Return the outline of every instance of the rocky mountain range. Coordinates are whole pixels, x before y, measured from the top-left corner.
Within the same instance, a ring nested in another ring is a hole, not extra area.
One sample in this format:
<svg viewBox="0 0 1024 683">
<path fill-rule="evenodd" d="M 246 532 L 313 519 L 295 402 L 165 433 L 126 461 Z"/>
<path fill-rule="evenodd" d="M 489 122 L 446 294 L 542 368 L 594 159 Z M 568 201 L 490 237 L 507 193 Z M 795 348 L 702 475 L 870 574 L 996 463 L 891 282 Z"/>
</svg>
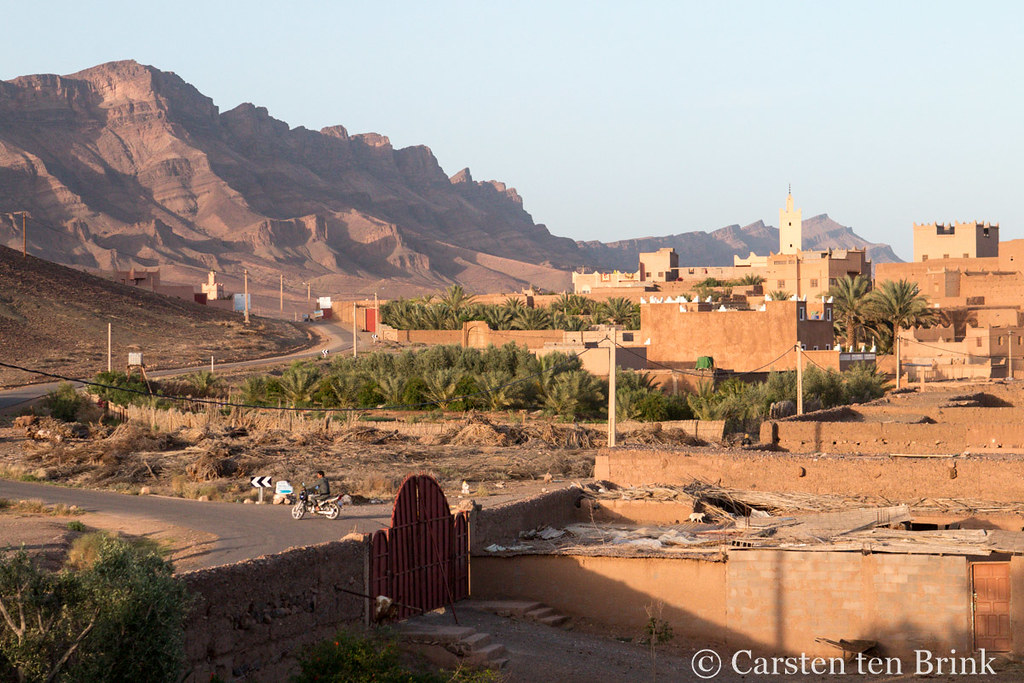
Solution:
<svg viewBox="0 0 1024 683">
<path fill-rule="evenodd" d="M 559 290 L 569 283 L 568 271 L 579 266 L 635 269 L 637 251 L 674 245 L 685 263 L 728 264 L 733 253 L 765 252 L 777 242 L 777 230 L 763 224 L 604 244 L 554 237 L 544 225 L 535 223 L 515 190 L 498 181 L 475 181 L 467 168 L 449 177 L 425 145 L 394 149 L 387 137 L 375 133 L 351 134 L 341 125 L 314 131 L 275 119 L 263 108 L 246 103 L 222 113 L 210 99 L 176 75 L 131 61 L 112 62 L 66 76 L 31 75 L 0 82 L 0 243 L 18 248 L 22 238 L 20 219 L 12 212 L 29 211 L 29 250 L 42 258 L 87 269 L 161 268 L 161 280 L 198 283 L 209 269 L 236 276 L 247 268 L 253 288 L 276 289 L 278 278 L 314 283 L 318 291 L 340 295 L 369 293 L 386 283 L 389 296 L 430 290 L 458 281 L 477 291 L 514 290 L 528 283 Z M 824 215 L 804 222 L 810 245 L 868 246 L 877 260 L 896 260 L 886 245 L 871 245 Z"/>
</svg>

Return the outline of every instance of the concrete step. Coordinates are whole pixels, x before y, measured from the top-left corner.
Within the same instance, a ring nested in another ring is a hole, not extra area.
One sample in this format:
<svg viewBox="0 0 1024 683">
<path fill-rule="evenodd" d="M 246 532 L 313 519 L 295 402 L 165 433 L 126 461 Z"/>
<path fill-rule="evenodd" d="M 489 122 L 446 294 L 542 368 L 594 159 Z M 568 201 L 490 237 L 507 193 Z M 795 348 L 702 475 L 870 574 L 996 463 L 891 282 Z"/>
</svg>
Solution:
<svg viewBox="0 0 1024 683">
<path fill-rule="evenodd" d="M 552 627 L 560 627 L 564 625 L 568 622 L 569 618 L 565 615 L 554 614 L 536 619 L 537 622 Z"/>
<path fill-rule="evenodd" d="M 529 619 L 536 621 L 538 621 L 543 618 L 555 615 L 555 612 L 552 608 L 544 606 L 546 607 L 539 607 L 528 612 L 524 616 Z"/>
<path fill-rule="evenodd" d="M 522 617 L 528 612 L 543 607 L 543 604 L 539 602 L 523 601 L 483 601 L 471 600 L 466 603 L 468 607 L 482 611 L 490 612 L 499 616 L 509 617 L 511 616 Z"/>
<path fill-rule="evenodd" d="M 490 644 L 492 640 L 490 634 L 478 632 L 460 639 L 460 642 L 467 645 L 471 651 L 476 651 Z"/>
<path fill-rule="evenodd" d="M 467 627 L 423 624 L 406 622 L 399 625 L 396 631 L 401 638 L 414 641 L 419 640 L 442 643 L 454 643 L 476 634 L 475 628 Z"/>
<path fill-rule="evenodd" d="M 474 651 L 464 656 L 463 661 L 467 664 L 473 666 L 485 666 L 489 665 L 506 653 L 506 648 L 500 644 L 490 644 Z"/>
</svg>

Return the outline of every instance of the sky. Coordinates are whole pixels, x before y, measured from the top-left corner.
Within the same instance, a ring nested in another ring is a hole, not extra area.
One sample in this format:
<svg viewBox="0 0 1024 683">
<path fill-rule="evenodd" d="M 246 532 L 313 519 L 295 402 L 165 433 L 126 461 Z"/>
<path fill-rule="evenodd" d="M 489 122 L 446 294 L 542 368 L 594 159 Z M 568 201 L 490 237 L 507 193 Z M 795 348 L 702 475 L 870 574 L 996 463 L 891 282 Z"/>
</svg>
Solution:
<svg viewBox="0 0 1024 683">
<path fill-rule="evenodd" d="M 805 218 L 824 213 L 872 241 L 889 242 L 904 259 L 912 258 L 912 223 L 974 219 L 1001 223 L 1002 239 L 1024 238 L 1024 204 L 1020 200 L 1024 146 L 1024 2 L 801 2 L 797 1 L 547 2 L 191 2 L 0 2 L 5 37 L 0 43 L 0 80 L 38 72 L 67 74 L 111 60 L 133 59 L 182 76 L 226 111 L 243 102 L 255 103 L 295 128 L 343 124 L 351 133 L 376 132 L 389 136 L 394 146 L 427 145 L 450 176 L 467 165 L 476 180 L 498 179 L 517 189 L 533 218 L 559 236 L 609 241 L 764 221 L 775 226 L 789 183 Z"/>
</svg>

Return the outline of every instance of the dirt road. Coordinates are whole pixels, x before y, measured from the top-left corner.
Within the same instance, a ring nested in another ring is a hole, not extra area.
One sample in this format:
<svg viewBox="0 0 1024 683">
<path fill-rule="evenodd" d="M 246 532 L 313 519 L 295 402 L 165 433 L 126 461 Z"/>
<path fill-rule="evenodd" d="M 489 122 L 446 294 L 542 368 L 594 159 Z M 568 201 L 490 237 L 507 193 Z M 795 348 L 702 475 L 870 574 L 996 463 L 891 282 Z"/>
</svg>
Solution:
<svg viewBox="0 0 1024 683">
<path fill-rule="evenodd" d="M 216 535 L 217 541 L 191 566 L 208 567 L 231 563 L 295 547 L 336 540 L 353 531 L 367 533 L 389 525 L 392 504 L 366 505 L 343 508 L 342 516 L 336 521 L 308 517 L 298 521 L 291 519 L 289 506 L 251 505 L 199 501 L 157 496 L 139 496 L 5 480 L 0 480 L 0 497 L 15 500 L 36 499 L 48 504 L 76 505 L 87 513 L 99 513 L 119 518 L 136 517 L 162 522 L 170 526 L 185 527 Z"/>
</svg>

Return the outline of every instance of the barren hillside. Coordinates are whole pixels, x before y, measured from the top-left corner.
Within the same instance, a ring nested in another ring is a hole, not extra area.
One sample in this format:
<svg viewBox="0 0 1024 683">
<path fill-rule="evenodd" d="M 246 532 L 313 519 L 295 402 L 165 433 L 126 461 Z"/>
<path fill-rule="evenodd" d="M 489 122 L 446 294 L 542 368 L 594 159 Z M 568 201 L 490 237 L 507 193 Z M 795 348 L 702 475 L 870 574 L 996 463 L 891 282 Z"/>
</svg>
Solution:
<svg viewBox="0 0 1024 683">
<path fill-rule="evenodd" d="M 256 318 L 247 329 L 237 315 L 105 280 L 30 256 L 23 260 L 21 253 L 0 245 L 0 361 L 76 377 L 89 377 L 106 368 L 107 322 L 112 324 L 114 368 L 124 370 L 129 345 L 137 345 L 145 353 L 148 366 L 164 368 L 208 363 L 212 354 L 221 362 L 273 355 L 306 345 L 308 333 L 291 323 Z M 0 369 L 0 387 L 49 380 L 17 371 Z"/>
</svg>

